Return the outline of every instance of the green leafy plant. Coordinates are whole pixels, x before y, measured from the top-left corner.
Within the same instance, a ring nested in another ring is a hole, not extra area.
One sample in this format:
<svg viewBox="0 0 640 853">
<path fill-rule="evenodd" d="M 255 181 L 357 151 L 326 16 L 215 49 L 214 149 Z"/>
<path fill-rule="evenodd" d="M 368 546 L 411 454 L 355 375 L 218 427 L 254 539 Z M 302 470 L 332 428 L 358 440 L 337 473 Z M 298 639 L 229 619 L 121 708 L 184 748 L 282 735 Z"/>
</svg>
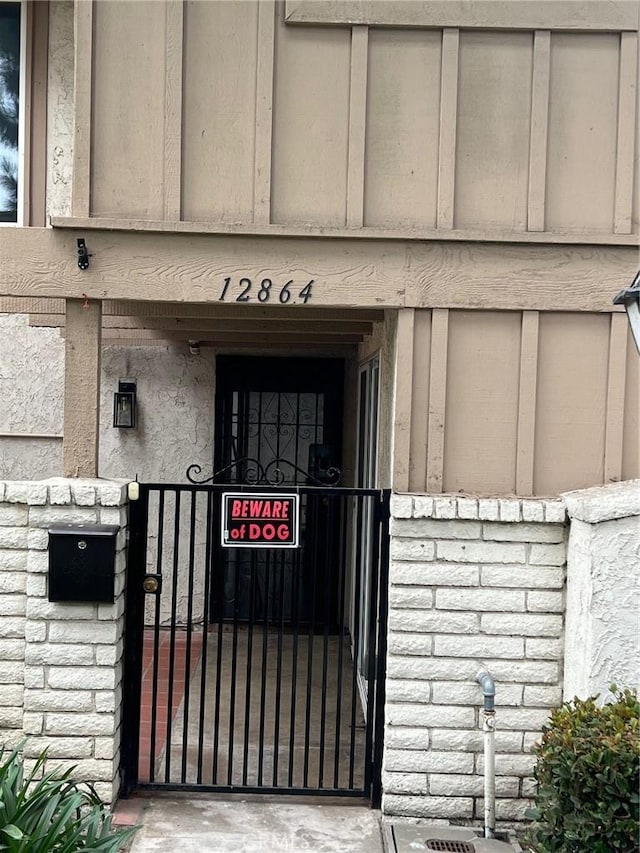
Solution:
<svg viewBox="0 0 640 853">
<path fill-rule="evenodd" d="M 639 807 L 640 753 L 640 705 L 636 693 L 629 690 L 620 691 L 612 684 L 613 702 L 600 706 L 595 697 L 585 700 L 575 699 L 556 710 L 543 730 L 542 741 L 533 748 L 537 758 L 534 774 L 538 787 L 535 806 L 528 814 L 536 820 L 529 837 L 534 850 L 544 853 L 634 853 L 639 850 L 640 815 Z"/>
<path fill-rule="evenodd" d="M 129 840 L 137 828 L 113 828 L 111 822 L 111 817 L 91 786 L 81 787 L 70 779 L 73 770 L 42 772 L 45 768 L 46 752 L 40 755 L 30 773 L 25 776 L 21 747 L 10 751 L 0 747 L 0 850 L 9 853 L 75 853 L 79 851 L 95 851 L 99 853 L 117 853 Z"/>
</svg>

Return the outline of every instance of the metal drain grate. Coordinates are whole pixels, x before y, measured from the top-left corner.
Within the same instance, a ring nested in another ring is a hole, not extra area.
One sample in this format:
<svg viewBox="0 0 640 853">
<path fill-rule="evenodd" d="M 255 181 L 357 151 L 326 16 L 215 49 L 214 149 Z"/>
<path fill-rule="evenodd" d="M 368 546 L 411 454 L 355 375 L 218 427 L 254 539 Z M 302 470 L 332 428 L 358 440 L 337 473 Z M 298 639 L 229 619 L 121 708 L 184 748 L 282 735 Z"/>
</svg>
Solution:
<svg viewBox="0 0 640 853">
<path fill-rule="evenodd" d="M 426 842 L 426 846 L 428 850 L 437 851 L 447 851 L 447 853 L 475 853 L 475 848 L 473 844 L 462 841 L 439 839 L 428 839 Z"/>
</svg>

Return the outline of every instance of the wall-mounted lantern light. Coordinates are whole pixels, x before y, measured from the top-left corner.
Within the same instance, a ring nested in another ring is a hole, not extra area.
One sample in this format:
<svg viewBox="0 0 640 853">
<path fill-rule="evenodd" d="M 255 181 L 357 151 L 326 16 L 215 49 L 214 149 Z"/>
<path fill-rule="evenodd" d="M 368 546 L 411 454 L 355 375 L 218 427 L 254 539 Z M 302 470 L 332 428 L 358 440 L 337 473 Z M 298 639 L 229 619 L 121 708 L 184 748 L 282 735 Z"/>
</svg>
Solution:
<svg viewBox="0 0 640 853">
<path fill-rule="evenodd" d="M 114 393 L 114 407 L 113 426 L 119 428 L 135 428 L 136 424 L 136 382 L 128 380 L 120 380 L 118 384 L 118 391 Z"/>
<path fill-rule="evenodd" d="M 614 304 L 620 304 L 624 305 L 628 319 L 638 352 L 640 353 L 640 270 L 636 275 L 630 287 L 626 288 L 619 292 L 613 300 Z"/>
</svg>

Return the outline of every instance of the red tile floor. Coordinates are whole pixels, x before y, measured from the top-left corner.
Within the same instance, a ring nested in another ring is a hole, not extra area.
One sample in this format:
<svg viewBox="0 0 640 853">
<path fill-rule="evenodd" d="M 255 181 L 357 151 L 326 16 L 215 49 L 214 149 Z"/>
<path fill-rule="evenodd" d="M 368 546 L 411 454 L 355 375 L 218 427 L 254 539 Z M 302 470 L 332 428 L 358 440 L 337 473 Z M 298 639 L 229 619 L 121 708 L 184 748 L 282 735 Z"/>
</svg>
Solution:
<svg viewBox="0 0 640 853">
<path fill-rule="evenodd" d="M 174 720 L 184 696 L 187 670 L 191 679 L 198 664 L 202 648 L 202 633 L 191 632 L 190 662 L 187 668 L 187 631 L 176 631 L 174 637 L 173 683 L 170 702 L 169 697 L 169 682 L 171 659 L 171 631 L 160 629 L 158 640 L 157 670 L 155 696 L 155 718 L 156 724 L 153 760 L 154 764 L 165 749 L 167 739 L 168 719 Z M 151 780 L 152 722 L 154 703 L 154 629 L 146 629 L 144 637 L 139 754 L 139 781 L 146 782 Z"/>
</svg>

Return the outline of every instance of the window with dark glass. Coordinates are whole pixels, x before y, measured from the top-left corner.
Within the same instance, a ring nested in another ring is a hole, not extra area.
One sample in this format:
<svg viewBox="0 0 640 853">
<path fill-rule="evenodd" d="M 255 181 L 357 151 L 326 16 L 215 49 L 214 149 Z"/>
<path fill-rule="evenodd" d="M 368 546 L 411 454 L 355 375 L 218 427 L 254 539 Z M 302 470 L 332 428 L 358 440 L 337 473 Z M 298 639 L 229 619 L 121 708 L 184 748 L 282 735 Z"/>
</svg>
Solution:
<svg viewBox="0 0 640 853">
<path fill-rule="evenodd" d="M 16 222 L 18 213 L 19 173 L 19 158 L 18 151 L 19 129 L 20 59 L 20 23 L 21 3 L 0 2 L 0 222 Z"/>
</svg>

